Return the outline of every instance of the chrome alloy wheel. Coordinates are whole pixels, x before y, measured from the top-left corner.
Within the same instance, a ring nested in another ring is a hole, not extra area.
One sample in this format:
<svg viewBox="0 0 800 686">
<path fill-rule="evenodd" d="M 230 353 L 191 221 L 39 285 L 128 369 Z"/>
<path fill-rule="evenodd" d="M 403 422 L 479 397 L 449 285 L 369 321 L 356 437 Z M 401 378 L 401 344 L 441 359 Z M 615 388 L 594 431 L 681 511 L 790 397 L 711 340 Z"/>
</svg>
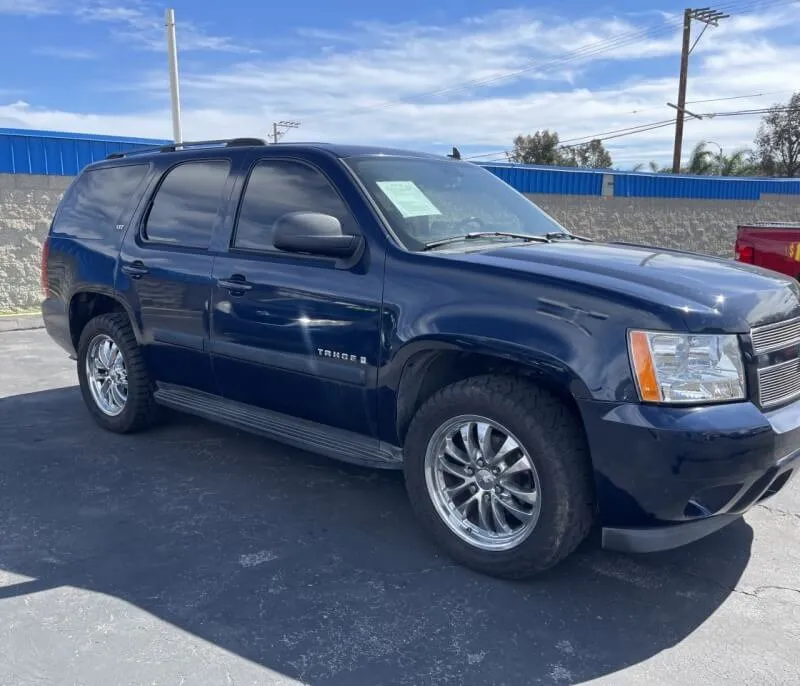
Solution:
<svg viewBox="0 0 800 686">
<path fill-rule="evenodd" d="M 464 541 L 483 550 L 508 550 L 514 548 L 530 535 L 537 523 L 541 512 L 540 480 L 532 460 L 517 438 L 507 429 L 496 422 L 480 416 L 458 416 L 440 426 L 429 441 L 425 458 L 425 475 L 428 492 L 439 514 L 450 529 Z"/>
<path fill-rule="evenodd" d="M 85 360 L 87 381 L 93 399 L 98 408 L 108 416 L 117 416 L 124 410 L 128 396 L 128 384 L 127 373 L 123 356 L 119 348 L 112 338 L 104 334 L 99 334 L 90 341 L 87 351 Z"/>
</svg>

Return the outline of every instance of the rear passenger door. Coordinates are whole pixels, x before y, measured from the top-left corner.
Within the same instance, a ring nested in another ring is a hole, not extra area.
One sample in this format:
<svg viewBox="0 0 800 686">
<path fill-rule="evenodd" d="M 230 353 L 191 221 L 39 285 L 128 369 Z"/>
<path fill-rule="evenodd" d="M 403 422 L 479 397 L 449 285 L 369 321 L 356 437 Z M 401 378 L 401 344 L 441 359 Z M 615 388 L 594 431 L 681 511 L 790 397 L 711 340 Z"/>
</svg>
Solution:
<svg viewBox="0 0 800 686">
<path fill-rule="evenodd" d="M 213 255 L 208 251 L 213 233 L 222 220 L 231 166 L 229 158 L 219 158 L 185 160 L 172 165 L 159 178 L 135 225 L 128 231 L 120 253 L 117 288 L 132 306 L 145 344 L 143 352 L 156 381 L 182 385 L 209 392 L 216 392 L 208 349 Z"/>
</svg>

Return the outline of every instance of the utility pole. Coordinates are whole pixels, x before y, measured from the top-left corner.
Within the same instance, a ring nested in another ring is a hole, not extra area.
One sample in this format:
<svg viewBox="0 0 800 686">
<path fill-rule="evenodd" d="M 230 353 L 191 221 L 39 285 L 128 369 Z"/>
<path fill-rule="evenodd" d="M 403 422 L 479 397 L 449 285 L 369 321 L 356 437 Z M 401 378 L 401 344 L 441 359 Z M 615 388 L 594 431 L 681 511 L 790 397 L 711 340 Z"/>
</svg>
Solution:
<svg viewBox="0 0 800 686">
<path fill-rule="evenodd" d="M 718 26 L 719 20 L 731 16 L 722 12 L 705 7 L 700 9 L 685 9 L 684 13 L 682 45 L 677 106 L 673 160 L 673 173 L 679 173 L 681 165 L 681 156 L 685 111 L 689 56 L 707 28 L 711 26 Z M 690 46 L 692 19 L 705 24 L 702 31 L 693 45 Z"/>
<path fill-rule="evenodd" d="M 272 140 L 273 144 L 277 143 L 279 139 L 285 135 L 289 129 L 299 128 L 301 122 L 289 121 L 279 121 L 277 122 L 273 122 L 273 127 Z"/>
<path fill-rule="evenodd" d="M 165 19 L 170 85 L 173 133 L 174 142 L 178 144 L 182 143 L 182 134 L 180 104 L 179 81 L 177 49 L 175 26 L 175 17 L 173 9 L 167 9 L 165 13 Z"/>
</svg>

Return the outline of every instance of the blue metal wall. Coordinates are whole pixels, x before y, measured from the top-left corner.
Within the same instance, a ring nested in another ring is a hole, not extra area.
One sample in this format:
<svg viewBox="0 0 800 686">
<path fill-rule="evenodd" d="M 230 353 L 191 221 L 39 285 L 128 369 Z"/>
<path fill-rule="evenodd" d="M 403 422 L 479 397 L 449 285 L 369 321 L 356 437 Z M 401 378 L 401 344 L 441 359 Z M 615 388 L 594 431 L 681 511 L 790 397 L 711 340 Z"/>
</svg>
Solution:
<svg viewBox="0 0 800 686">
<path fill-rule="evenodd" d="M 83 167 L 92 162 L 103 159 L 111 153 L 166 143 L 168 141 L 121 137 L 0 128 L 0 173 L 26 174 L 64 175 L 71 176 L 77 174 Z"/>
<path fill-rule="evenodd" d="M 573 195 L 601 195 L 603 174 L 588 170 L 573 169 L 558 167 L 537 167 L 522 165 L 511 165 L 481 164 L 486 168 L 518 191 L 526 193 L 560 194 Z"/>
<path fill-rule="evenodd" d="M 496 163 L 486 163 L 481 165 L 521 192 L 536 194 L 557 194 L 583 196 L 601 196 L 604 175 L 613 174 L 615 197 L 646 197 L 733 200 L 756 200 L 767 194 L 800 195 L 800 179 L 738 178 L 639 173 Z M 168 143 L 163 140 L 0 128 L 0 173 L 22 174 L 75 175 L 87 164 L 107 157 L 109 153 Z"/>
<path fill-rule="evenodd" d="M 645 197 L 732 200 L 758 200 L 762 195 L 775 194 L 800 195 L 800 179 L 771 178 L 719 177 L 623 172 L 608 170 L 592 170 L 528 165 L 498 164 L 480 164 L 520 192 L 574 195 L 601 195 L 603 175 L 613 175 L 614 197 Z"/>
</svg>

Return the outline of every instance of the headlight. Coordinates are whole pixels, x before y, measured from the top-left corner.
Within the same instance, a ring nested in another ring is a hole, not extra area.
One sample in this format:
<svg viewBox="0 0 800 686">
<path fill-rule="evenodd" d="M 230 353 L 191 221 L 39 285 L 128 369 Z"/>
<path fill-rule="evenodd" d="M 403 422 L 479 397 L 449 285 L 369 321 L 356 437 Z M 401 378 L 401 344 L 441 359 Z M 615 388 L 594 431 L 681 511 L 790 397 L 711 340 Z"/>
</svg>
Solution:
<svg viewBox="0 0 800 686">
<path fill-rule="evenodd" d="M 735 335 L 701 335 L 640 331 L 629 331 L 629 352 L 641 400 L 648 402 L 675 403 L 703 403 L 745 399 L 745 379 L 739 342 Z"/>
</svg>

